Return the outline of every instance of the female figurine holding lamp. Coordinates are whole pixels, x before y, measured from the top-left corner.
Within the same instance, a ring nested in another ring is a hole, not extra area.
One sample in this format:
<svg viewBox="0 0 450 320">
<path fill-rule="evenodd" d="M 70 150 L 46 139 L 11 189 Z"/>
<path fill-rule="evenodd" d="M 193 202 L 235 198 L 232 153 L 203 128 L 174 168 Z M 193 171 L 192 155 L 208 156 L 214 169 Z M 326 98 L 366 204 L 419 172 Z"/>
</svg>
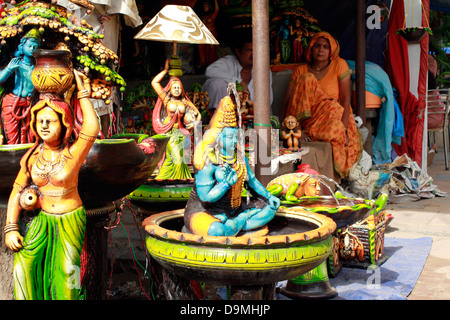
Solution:
<svg viewBox="0 0 450 320">
<path fill-rule="evenodd" d="M 160 171 L 156 178 L 157 180 L 162 179 L 191 179 L 192 177 L 188 166 L 183 159 L 184 153 L 184 135 L 190 135 L 188 130 L 192 130 L 197 122 L 201 122 L 201 114 L 195 106 L 189 99 L 186 94 L 179 78 L 172 76 L 164 89 L 159 82 L 165 77 L 169 70 L 169 60 L 166 60 L 165 69 L 155 76 L 151 83 L 158 97 L 152 116 L 152 125 L 156 133 L 170 135 L 164 161 L 161 166 Z"/>
<path fill-rule="evenodd" d="M 79 299 L 79 287 L 72 283 L 76 267 L 79 267 L 86 223 L 86 213 L 77 189 L 79 171 L 99 132 L 99 124 L 97 115 L 89 99 L 90 93 L 89 79 L 81 73 L 73 69 L 78 90 L 77 97 L 80 103 L 84 121 L 77 139 L 72 144 L 71 140 L 74 124 L 72 109 L 61 97 L 59 101 L 55 95 L 41 94 L 40 100 L 31 109 L 31 129 L 36 138 L 36 142 L 24 156 L 21 161 L 21 168 L 14 183 L 8 204 L 5 231 L 5 242 L 8 248 L 16 252 L 14 264 L 14 293 L 16 299 L 65 299 Z M 40 211 L 29 224 L 25 237 L 19 233 L 19 221 L 21 212 L 24 206 L 23 197 L 28 191 L 31 195 L 35 189 L 36 208 Z"/>
</svg>

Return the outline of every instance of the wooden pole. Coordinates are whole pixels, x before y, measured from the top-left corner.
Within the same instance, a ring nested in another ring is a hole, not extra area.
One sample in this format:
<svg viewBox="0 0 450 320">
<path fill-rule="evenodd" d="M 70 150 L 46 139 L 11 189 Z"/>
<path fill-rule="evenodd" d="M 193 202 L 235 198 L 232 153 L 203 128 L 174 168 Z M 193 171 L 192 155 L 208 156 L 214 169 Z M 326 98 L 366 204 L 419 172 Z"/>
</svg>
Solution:
<svg viewBox="0 0 450 320">
<path fill-rule="evenodd" d="M 253 70 L 254 92 L 254 127 L 256 132 L 257 142 L 255 146 L 256 155 L 255 174 L 258 180 L 265 186 L 271 179 L 270 171 L 271 149 L 271 134 L 270 117 L 271 113 L 270 96 L 270 63 L 269 40 L 269 0 L 252 0 L 252 27 L 253 49 Z"/>
<path fill-rule="evenodd" d="M 366 61 L 365 52 L 365 27 L 366 29 L 365 20 L 365 0 L 355 0 L 356 2 L 355 34 L 355 53 L 356 57 L 355 61 L 356 95 L 355 108 L 354 113 L 358 116 L 360 116 L 364 125 L 366 122 L 366 112 L 365 107 L 366 103 L 365 98 L 365 59 Z"/>
</svg>

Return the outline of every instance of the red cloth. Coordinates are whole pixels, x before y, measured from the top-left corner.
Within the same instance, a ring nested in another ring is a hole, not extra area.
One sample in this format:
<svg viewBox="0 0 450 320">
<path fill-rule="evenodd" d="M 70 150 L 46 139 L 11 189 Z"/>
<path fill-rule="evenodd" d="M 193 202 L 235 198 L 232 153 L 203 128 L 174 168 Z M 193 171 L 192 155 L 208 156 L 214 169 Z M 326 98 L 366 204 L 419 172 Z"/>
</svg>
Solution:
<svg viewBox="0 0 450 320">
<path fill-rule="evenodd" d="M 425 102 L 423 96 L 426 90 L 426 82 L 427 62 L 428 34 L 421 40 L 421 52 L 418 91 L 420 98 L 419 100 L 409 91 L 410 85 L 409 63 L 407 41 L 395 32 L 404 26 L 405 18 L 405 13 L 404 0 L 397 0 L 392 2 L 392 8 L 389 20 L 388 33 L 388 45 L 386 65 L 386 71 L 390 78 L 393 87 L 397 89 L 399 93 L 398 101 L 404 119 L 405 135 L 402 139 L 401 145 L 394 145 L 394 148 L 399 156 L 405 153 L 420 165 L 422 161 L 423 121 L 424 118 L 423 113 Z M 425 16 L 422 17 L 422 24 L 427 26 L 426 21 L 428 16 L 429 0 L 423 0 L 422 3 L 425 10 Z M 424 58 L 424 51 L 426 55 Z"/>
<path fill-rule="evenodd" d="M 31 100 L 28 98 L 22 98 L 17 96 L 12 93 L 8 93 L 3 99 L 1 104 L 2 112 L 1 111 L 4 129 L 8 144 L 21 144 L 30 143 L 35 140 L 31 131 L 29 130 L 30 126 L 30 118 Z"/>
</svg>

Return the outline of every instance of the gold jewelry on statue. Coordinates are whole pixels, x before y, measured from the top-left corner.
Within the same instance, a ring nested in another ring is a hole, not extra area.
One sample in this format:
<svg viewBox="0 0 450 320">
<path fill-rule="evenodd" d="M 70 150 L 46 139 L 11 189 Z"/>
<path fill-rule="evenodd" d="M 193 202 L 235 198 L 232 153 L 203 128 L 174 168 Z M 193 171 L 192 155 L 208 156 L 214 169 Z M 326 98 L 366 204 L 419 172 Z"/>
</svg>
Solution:
<svg viewBox="0 0 450 320">
<path fill-rule="evenodd" d="M 60 190 L 56 191 L 45 192 L 41 191 L 39 192 L 43 195 L 50 196 L 61 196 L 66 195 L 70 193 L 77 188 L 76 187 L 75 185 L 74 187 L 67 189 Z"/>
<path fill-rule="evenodd" d="M 211 128 L 237 127 L 237 122 L 236 107 L 232 100 L 228 95 L 221 100 L 217 109 L 211 120 L 210 124 Z"/>
<path fill-rule="evenodd" d="M 79 138 L 92 142 L 95 142 L 97 138 L 98 137 L 88 135 L 82 132 L 79 133 Z"/>
<path fill-rule="evenodd" d="M 20 192 L 24 189 L 24 186 L 23 186 L 16 182 L 14 182 L 13 187 L 15 189 Z"/>
<path fill-rule="evenodd" d="M 7 224 L 4 228 L 4 232 L 5 234 L 9 232 L 15 231 L 19 231 L 19 225 L 15 223 L 11 223 Z"/>
<path fill-rule="evenodd" d="M 198 169 L 202 169 L 207 159 L 216 164 L 219 160 L 217 151 L 213 147 L 217 137 L 221 130 L 226 127 L 237 127 L 237 120 L 236 107 L 230 96 L 225 96 L 220 102 L 210 122 L 209 127 L 206 131 L 200 144 L 197 145 L 194 154 L 194 166 Z"/>
<path fill-rule="evenodd" d="M 231 208 L 234 209 L 238 208 L 241 204 L 242 195 L 242 191 L 244 187 L 245 180 L 247 173 L 245 162 L 239 161 L 237 155 L 235 154 L 231 157 L 226 157 L 225 155 L 221 155 L 222 160 L 230 165 L 236 172 L 238 177 L 238 181 L 231 187 Z"/>
<path fill-rule="evenodd" d="M 62 151 L 60 150 L 56 159 L 52 161 L 45 160 L 43 153 L 44 149 L 42 144 L 37 159 L 33 166 L 33 172 L 37 175 L 42 178 L 48 178 L 53 176 L 59 173 L 64 167 L 67 161 L 65 157 L 62 155 Z"/>
<path fill-rule="evenodd" d="M 90 96 L 90 92 L 89 94 L 88 90 L 85 89 L 83 90 L 78 91 L 77 96 L 77 97 L 79 100 L 83 98 L 89 98 Z"/>
</svg>

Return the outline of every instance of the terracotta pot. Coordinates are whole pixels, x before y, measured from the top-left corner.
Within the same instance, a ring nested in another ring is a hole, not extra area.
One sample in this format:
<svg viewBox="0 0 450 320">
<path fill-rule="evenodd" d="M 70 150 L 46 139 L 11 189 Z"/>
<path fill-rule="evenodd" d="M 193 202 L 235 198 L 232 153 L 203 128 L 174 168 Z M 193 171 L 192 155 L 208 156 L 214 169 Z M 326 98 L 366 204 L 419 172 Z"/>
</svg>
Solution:
<svg viewBox="0 0 450 320">
<path fill-rule="evenodd" d="M 74 76 L 70 64 L 70 52 L 66 50 L 46 50 L 38 49 L 33 54 L 36 60 L 36 64 L 31 76 L 33 85 L 41 93 L 51 93 L 60 95 L 69 89 L 73 82 Z"/>
</svg>

